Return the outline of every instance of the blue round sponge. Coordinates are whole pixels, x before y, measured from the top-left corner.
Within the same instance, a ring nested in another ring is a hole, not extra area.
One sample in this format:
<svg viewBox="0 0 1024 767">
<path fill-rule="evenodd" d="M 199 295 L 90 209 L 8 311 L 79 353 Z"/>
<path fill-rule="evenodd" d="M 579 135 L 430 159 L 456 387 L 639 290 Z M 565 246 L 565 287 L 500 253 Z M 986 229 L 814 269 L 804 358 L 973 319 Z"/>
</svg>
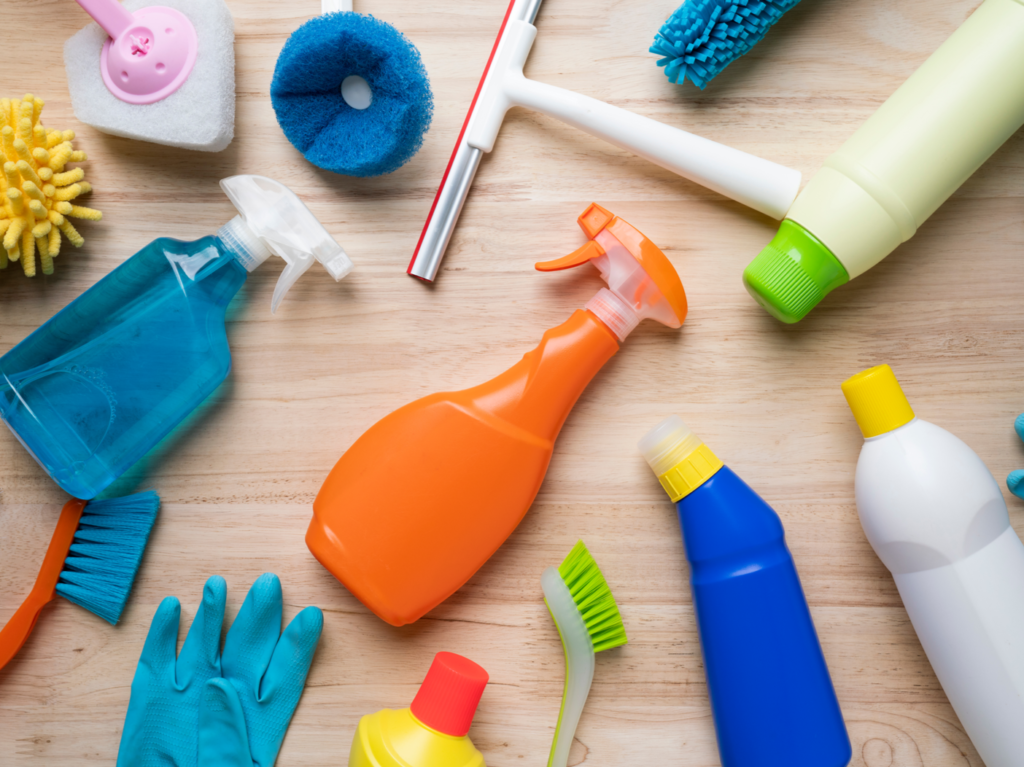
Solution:
<svg viewBox="0 0 1024 767">
<path fill-rule="evenodd" d="M 279 124 L 289 140 L 313 165 L 340 174 L 362 177 L 378 176 L 398 169 L 418 152 L 433 115 L 433 100 L 426 71 L 417 48 L 394 27 L 373 17 L 352 12 L 335 12 L 312 18 L 291 35 L 279 56 L 271 86 L 271 98 Z M 341 95 L 340 84 L 349 75 L 358 75 L 365 79 L 373 92 L 370 107 L 360 111 L 349 106 Z"/>
</svg>

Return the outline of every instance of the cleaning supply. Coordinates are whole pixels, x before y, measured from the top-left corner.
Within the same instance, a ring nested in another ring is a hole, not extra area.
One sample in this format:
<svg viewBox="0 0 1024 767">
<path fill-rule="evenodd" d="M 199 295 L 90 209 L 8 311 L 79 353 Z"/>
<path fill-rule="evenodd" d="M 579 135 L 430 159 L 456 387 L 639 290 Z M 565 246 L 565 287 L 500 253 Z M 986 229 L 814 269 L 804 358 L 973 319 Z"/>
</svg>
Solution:
<svg viewBox="0 0 1024 767">
<path fill-rule="evenodd" d="M 457 392 L 438 393 L 406 405 L 375 424 L 354 443 L 334 467 L 317 496 L 306 543 L 318 560 L 379 617 L 397 627 L 415 621 L 460 588 L 502 544 L 528 511 L 545 476 L 558 433 L 580 394 L 641 320 L 648 317 L 672 328 L 680 328 L 687 311 L 686 295 L 674 267 L 654 243 L 624 221 L 594 203 L 578 218 L 589 242 L 567 257 L 536 265 L 541 272 L 567 269 L 593 261 L 608 285 L 563 324 L 545 333 L 540 345 L 509 370 L 483 385 Z"/>
<path fill-rule="evenodd" d="M 743 282 L 754 299 L 773 316 L 786 323 L 798 322 L 833 289 L 866 272 L 909 238 L 990 156 L 1024 124 L 1024 5 L 1018 0 L 985 0 L 952 36 L 885 103 L 824 166 L 799 195 L 776 237 L 746 269 Z"/>
<path fill-rule="evenodd" d="M 618 606 L 604 576 L 583 542 L 579 540 L 559 568 L 548 567 L 541 578 L 545 601 L 562 641 L 566 664 L 566 677 L 559 717 L 547 765 L 551 767 L 567 767 L 571 745 L 593 681 L 596 653 L 627 644 L 627 638 Z"/>
<path fill-rule="evenodd" d="M 691 586 L 722 767 L 845 767 L 852 757 L 851 743 L 779 516 L 708 448 L 676 415 L 659 423 L 637 445 L 677 509 L 691 571 Z"/>
<path fill-rule="evenodd" d="M 29 595 L 0 632 L 0 668 L 4 667 L 25 644 L 46 604 L 61 596 L 96 614 L 113 625 L 117 624 L 133 585 L 159 506 L 159 499 L 155 493 L 144 492 L 122 498 L 89 502 L 77 499 L 70 500 L 64 506 L 35 583 Z"/>
<path fill-rule="evenodd" d="M 361 177 L 379 176 L 397 170 L 418 152 L 432 120 L 433 100 L 427 75 L 417 48 L 393 26 L 371 16 L 352 13 L 352 0 L 322 0 L 322 15 L 308 21 L 289 37 L 279 57 L 271 86 L 271 97 L 277 119 L 288 140 L 315 166 L 340 174 Z"/>
<path fill-rule="evenodd" d="M 1015 470 L 1008 475 L 1006 480 L 1008 489 L 1016 496 L 1020 498 L 1024 498 L 1024 470 Z M 1015 420 L 1014 425 L 1014 430 L 1019 438 L 1024 442 L 1024 414 L 1019 414 Z"/>
<path fill-rule="evenodd" d="M 160 0 L 156 6 L 153 0 L 76 0 L 96 22 L 71 37 L 64 46 L 64 59 L 73 108 L 78 119 L 108 134 L 192 150 L 218 152 L 227 147 L 233 139 L 235 104 L 234 22 L 224 0 Z"/>
<path fill-rule="evenodd" d="M 349 756 L 349 767 L 485 767 L 484 758 L 467 736 L 480 699 L 489 679 L 487 672 L 471 660 L 450 652 L 438 652 L 411 706 L 401 710 L 385 709 L 363 717 L 359 722 Z"/>
<path fill-rule="evenodd" d="M 980 458 L 961 440 L 941 428 L 917 418 L 888 364 L 862 371 L 842 384 L 843 392 L 865 439 L 856 468 L 856 500 L 860 520 L 871 546 L 891 573 L 920 642 L 955 712 L 987 767 L 1019 767 L 1024 749 L 1024 589 L 1024 546 L 1011 526 L 1000 488 Z"/>
<path fill-rule="evenodd" d="M 282 184 L 260 176 L 233 176 L 220 184 L 240 213 L 216 234 L 189 243 L 165 238 L 154 240 L 40 327 L 0 359 L 0 416 L 51 477 L 73 497 L 92 498 L 105 489 L 182 421 L 216 389 L 230 370 L 230 357 L 225 328 L 226 307 L 251 272 L 273 254 L 288 262 L 278 281 L 271 306 L 274 311 L 290 287 L 317 259 L 337 281 L 351 271 L 352 262 L 310 211 Z"/>
<path fill-rule="evenodd" d="M 6 269 L 10 261 L 20 261 L 25 275 L 32 278 L 36 273 L 36 252 L 43 274 L 53 274 L 53 259 L 59 254 L 62 234 L 76 247 L 82 247 L 84 239 L 67 218 L 97 221 L 103 217 L 100 211 L 72 203 L 81 195 L 91 191 L 91 185 L 85 181 L 83 168 L 66 169 L 67 164 L 84 162 L 87 154 L 73 148 L 74 131 L 47 130 L 39 120 L 45 102 L 27 93 L 22 100 L 0 99 L 0 152 L 3 158 L 3 173 L 0 177 L 0 192 L 3 196 L 0 214 L 0 231 L 3 247 L 0 251 L 0 269 Z"/>
<path fill-rule="evenodd" d="M 117 756 L 117 767 L 162 766 L 199 767 L 272 767 L 299 701 L 323 627 L 323 614 L 313 606 L 302 609 L 281 633 L 283 601 L 280 579 L 270 572 L 254 581 L 228 633 L 221 653 L 220 643 L 226 598 L 226 582 L 218 575 L 207 580 L 201 603 L 180 653 L 176 655 L 181 605 L 175 597 L 165 597 L 154 615 L 131 687 L 131 695 Z"/>
<path fill-rule="evenodd" d="M 407 273 L 429 282 L 434 279 L 483 155 L 492 150 L 506 112 L 514 105 L 536 110 L 636 154 L 690 180 L 779 220 L 789 209 L 800 187 L 801 173 L 565 89 L 527 79 L 522 72 L 538 31 L 533 24 L 542 0 L 511 0 L 504 20 L 422 232 Z"/>
<path fill-rule="evenodd" d="M 671 82 L 676 83 L 689 79 L 701 90 L 728 65 L 748 52 L 799 0 L 687 0 L 673 14 L 660 29 L 649 51 L 663 57 L 656 62 Z"/>
</svg>

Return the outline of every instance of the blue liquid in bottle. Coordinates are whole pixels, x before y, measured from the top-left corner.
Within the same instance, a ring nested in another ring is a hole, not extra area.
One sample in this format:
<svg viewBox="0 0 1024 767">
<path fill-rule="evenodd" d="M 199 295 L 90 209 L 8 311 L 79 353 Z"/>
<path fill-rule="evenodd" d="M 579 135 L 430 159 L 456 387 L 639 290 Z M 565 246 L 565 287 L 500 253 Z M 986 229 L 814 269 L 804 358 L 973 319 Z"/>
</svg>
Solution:
<svg viewBox="0 0 1024 767">
<path fill-rule="evenodd" d="M 189 243 L 166 238 L 156 239 L 75 300 L 0 359 L 0 417 L 48 473 L 68 494 L 81 499 L 93 499 L 167 435 L 217 388 L 230 371 L 230 354 L 225 331 L 225 311 L 248 273 L 221 239 L 210 236 Z"/>
</svg>

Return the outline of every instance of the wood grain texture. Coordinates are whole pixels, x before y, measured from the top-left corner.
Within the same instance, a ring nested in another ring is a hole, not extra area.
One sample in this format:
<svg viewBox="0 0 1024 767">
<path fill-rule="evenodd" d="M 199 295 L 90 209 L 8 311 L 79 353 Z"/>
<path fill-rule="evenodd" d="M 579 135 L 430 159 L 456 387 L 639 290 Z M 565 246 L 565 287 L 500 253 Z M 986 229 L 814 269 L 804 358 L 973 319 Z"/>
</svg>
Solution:
<svg viewBox="0 0 1024 767">
<path fill-rule="evenodd" d="M 127 611 L 116 629 L 67 601 L 50 606 L 23 652 L 0 674 L 0 766 L 113 764 L 142 640 L 161 597 L 178 595 L 188 624 L 208 575 L 226 576 L 232 617 L 252 581 L 264 570 L 281 575 L 289 617 L 310 603 L 326 611 L 323 639 L 278 765 L 344 765 L 358 717 L 381 708 L 407 706 L 435 651 L 450 649 L 479 661 L 492 676 L 471 734 L 493 767 L 545 763 L 564 678 L 561 645 L 542 603 L 539 576 L 583 537 L 602 566 L 623 610 L 630 644 L 603 654 L 570 762 L 595 767 L 648 764 L 711 767 L 718 760 L 677 522 L 672 508 L 636 451 L 635 442 L 659 419 L 677 412 L 782 515 L 853 740 L 855 767 L 983 767 L 924 657 L 891 579 L 862 536 L 853 496 L 853 468 L 862 441 L 838 388 L 842 379 L 871 364 L 892 364 L 919 414 L 966 439 L 1000 479 L 1024 462 L 1011 422 L 1024 407 L 1020 252 L 1024 243 L 1024 136 L 1015 136 L 907 245 L 852 284 L 835 291 L 804 323 L 786 328 L 762 313 L 741 288 L 740 271 L 773 235 L 774 222 L 548 118 L 515 109 L 483 164 L 437 283 L 428 287 L 403 274 L 505 8 L 505 0 L 357 0 L 357 9 L 395 23 L 421 49 L 434 89 L 437 113 L 421 153 L 388 178 L 357 180 L 317 171 L 287 143 L 276 124 L 268 95 L 275 59 L 288 34 L 319 9 L 319 0 L 228 0 L 236 21 L 238 114 L 235 143 L 216 156 L 175 150 L 104 136 L 74 120 L 59 49 L 87 18 L 70 0 L 3 0 L 0 92 L 16 97 L 29 90 L 46 99 L 46 125 L 76 130 L 104 221 L 81 225 L 87 246 L 61 254 L 53 277 L 28 280 L 15 268 L 0 274 L 0 352 L 6 350 L 157 235 L 193 238 L 212 232 L 234 214 L 216 180 L 239 172 L 267 174 L 293 187 L 349 251 L 358 268 L 340 285 L 314 266 L 273 317 L 268 303 L 281 266 L 269 262 L 251 277 L 229 311 L 233 374 L 199 413 L 119 482 L 116 491 L 156 488 L 164 506 Z M 692 310 L 681 332 L 645 322 L 593 383 L 569 418 L 538 501 L 511 539 L 453 598 L 413 626 L 394 630 L 369 613 L 309 555 L 302 541 L 314 495 L 334 462 L 367 427 L 398 406 L 430 392 L 474 385 L 505 369 L 600 287 L 595 273 L 536 274 L 532 262 L 565 254 L 583 242 L 574 218 L 594 199 L 628 220 L 661 245 L 684 277 Z M 545 0 L 527 73 L 803 170 L 807 178 L 971 12 L 979 0 L 806 0 L 703 93 L 666 82 L 646 47 L 679 0 Z M 0 434 L 0 622 L 9 618 L 29 588 L 65 497 L 7 432 Z M 1008 496 L 1014 526 L 1024 533 L 1023 504 Z"/>
</svg>

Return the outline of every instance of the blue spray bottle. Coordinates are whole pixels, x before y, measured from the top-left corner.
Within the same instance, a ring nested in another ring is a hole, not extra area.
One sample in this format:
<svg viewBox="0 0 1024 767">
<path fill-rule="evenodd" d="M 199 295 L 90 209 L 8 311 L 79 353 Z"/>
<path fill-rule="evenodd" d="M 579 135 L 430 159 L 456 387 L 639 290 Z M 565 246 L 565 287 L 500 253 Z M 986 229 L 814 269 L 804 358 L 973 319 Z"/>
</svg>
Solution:
<svg viewBox="0 0 1024 767">
<path fill-rule="evenodd" d="M 225 326 L 226 308 L 249 274 L 273 254 L 287 261 L 271 301 L 273 312 L 290 287 L 317 259 L 337 281 L 353 268 L 348 256 L 292 191 L 277 182 L 261 176 L 236 176 L 222 180 L 220 185 L 240 213 L 213 235 L 189 242 L 163 238 L 154 240 L 59 312 L 0 359 L 0 417 L 37 461 L 66 492 L 79 499 L 93 499 L 165 437 L 218 387 L 231 369 Z"/>
<path fill-rule="evenodd" d="M 692 593 L 704 659 L 709 693 L 723 767 L 845 767 L 852 757 L 851 744 L 793 560 L 785 542 L 785 533 L 778 515 L 710 450 L 678 417 L 670 417 L 653 429 L 639 442 L 640 450 L 677 507 L 691 570 Z"/>
</svg>

